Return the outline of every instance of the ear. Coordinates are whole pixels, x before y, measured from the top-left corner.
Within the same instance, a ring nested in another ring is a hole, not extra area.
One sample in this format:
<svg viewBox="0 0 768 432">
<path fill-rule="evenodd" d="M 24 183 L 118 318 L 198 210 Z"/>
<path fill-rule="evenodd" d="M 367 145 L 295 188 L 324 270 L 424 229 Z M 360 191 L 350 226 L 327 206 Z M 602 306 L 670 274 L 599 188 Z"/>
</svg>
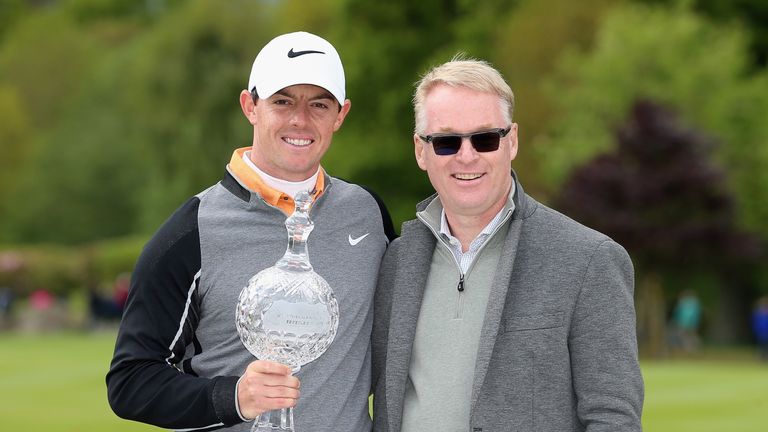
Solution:
<svg viewBox="0 0 768 432">
<path fill-rule="evenodd" d="M 427 170 L 426 166 L 424 142 L 421 140 L 417 134 L 413 135 L 415 155 L 417 163 L 420 168 L 425 171 Z"/>
<path fill-rule="evenodd" d="M 240 94 L 240 104 L 242 112 L 252 125 L 256 125 L 256 120 L 257 120 L 255 112 L 256 106 L 252 98 L 251 93 L 246 90 L 242 90 Z"/>
<path fill-rule="evenodd" d="M 512 123 L 512 127 L 506 138 L 509 140 L 510 162 L 515 159 L 518 151 L 518 127 L 517 123 Z"/>
<path fill-rule="evenodd" d="M 338 131 L 345 119 L 351 108 L 351 101 L 348 99 L 346 99 L 339 112 L 334 125 L 334 132 Z"/>
</svg>

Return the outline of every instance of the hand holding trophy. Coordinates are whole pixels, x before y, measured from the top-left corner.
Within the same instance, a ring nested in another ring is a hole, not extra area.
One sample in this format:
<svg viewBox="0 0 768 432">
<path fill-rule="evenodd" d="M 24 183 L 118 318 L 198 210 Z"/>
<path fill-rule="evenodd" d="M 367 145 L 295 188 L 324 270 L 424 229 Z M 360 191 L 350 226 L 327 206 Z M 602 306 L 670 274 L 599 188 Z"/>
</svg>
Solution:
<svg viewBox="0 0 768 432">
<path fill-rule="evenodd" d="M 263 270 L 251 278 L 240 294 L 236 310 L 236 327 L 242 343 L 258 359 L 276 361 L 292 367 L 295 373 L 304 365 L 316 359 L 325 352 L 332 342 L 337 332 L 339 315 L 338 303 L 332 289 L 323 277 L 315 272 L 308 258 L 307 238 L 315 226 L 308 215 L 313 200 L 308 192 L 302 191 L 295 196 L 296 207 L 293 214 L 287 218 L 285 224 L 288 234 L 288 247 L 283 257 L 273 266 Z M 253 422 L 252 432 L 282 431 L 294 432 L 293 408 L 263 413 Z"/>
</svg>

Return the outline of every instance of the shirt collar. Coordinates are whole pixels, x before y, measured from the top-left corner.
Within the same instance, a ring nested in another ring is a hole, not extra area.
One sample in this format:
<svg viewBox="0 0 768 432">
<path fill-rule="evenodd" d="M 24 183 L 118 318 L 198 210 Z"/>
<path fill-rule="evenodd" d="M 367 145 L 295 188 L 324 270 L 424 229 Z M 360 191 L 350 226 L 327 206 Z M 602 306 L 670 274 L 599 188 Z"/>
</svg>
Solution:
<svg viewBox="0 0 768 432">
<path fill-rule="evenodd" d="M 266 203 L 278 208 L 287 215 L 292 214 L 295 209 L 295 204 L 292 197 L 267 185 L 264 181 L 243 159 L 244 153 L 252 149 L 252 147 L 243 147 L 235 150 L 227 167 L 230 173 L 245 187 L 250 191 L 261 196 Z M 317 179 L 313 193 L 313 200 L 316 200 L 323 192 L 325 188 L 325 173 L 321 166 Z"/>
<path fill-rule="evenodd" d="M 515 207 L 514 200 L 514 196 L 516 189 L 516 187 L 514 180 L 511 184 L 511 189 L 508 196 L 507 205 L 505 205 L 483 229 L 476 238 L 482 238 L 491 234 L 497 226 L 507 211 L 514 212 Z M 445 211 L 445 209 L 441 207 L 440 228 L 439 230 L 440 234 L 445 235 L 449 240 L 454 238 L 450 230 Z"/>
</svg>

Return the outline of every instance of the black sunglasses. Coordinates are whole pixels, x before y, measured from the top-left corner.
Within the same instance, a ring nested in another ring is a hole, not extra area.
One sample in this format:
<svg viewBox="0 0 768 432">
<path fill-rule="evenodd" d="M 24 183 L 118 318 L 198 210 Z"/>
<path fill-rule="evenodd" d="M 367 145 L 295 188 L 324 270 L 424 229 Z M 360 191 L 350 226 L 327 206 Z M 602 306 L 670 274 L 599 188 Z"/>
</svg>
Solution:
<svg viewBox="0 0 768 432">
<path fill-rule="evenodd" d="M 504 128 L 499 128 L 464 134 L 435 134 L 423 136 L 419 135 L 420 139 L 431 144 L 436 155 L 452 155 L 458 153 L 461 147 L 463 138 L 468 137 L 472 145 L 477 152 L 490 152 L 498 150 L 501 138 L 506 136 L 511 131 L 511 126 Z"/>
</svg>

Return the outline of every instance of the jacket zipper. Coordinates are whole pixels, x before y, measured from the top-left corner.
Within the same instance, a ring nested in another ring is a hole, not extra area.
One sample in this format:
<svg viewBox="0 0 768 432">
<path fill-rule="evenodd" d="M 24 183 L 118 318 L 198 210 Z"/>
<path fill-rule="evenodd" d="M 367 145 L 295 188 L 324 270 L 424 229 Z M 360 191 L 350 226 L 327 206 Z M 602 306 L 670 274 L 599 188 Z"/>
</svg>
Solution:
<svg viewBox="0 0 768 432">
<path fill-rule="evenodd" d="M 459 280 L 457 286 L 457 299 L 454 317 L 454 319 L 461 319 L 463 314 L 463 306 L 465 286 L 464 287 L 465 275 L 469 273 L 472 269 L 474 267 L 475 261 L 472 262 L 466 273 L 461 271 L 461 266 L 451 248 L 425 219 L 421 215 L 417 213 L 417 218 L 421 220 L 430 230 L 436 238 L 438 242 L 448 249 L 448 251 L 453 258 L 453 260 L 459 273 Z M 511 215 L 512 212 L 508 212 L 502 219 L 494 230 L 490 234 L 488 238 L 492 238 L 508 219 Z M 487 244 L 486 241 L 480 248 L 477 253 L 478 256 Z"/>
<path fill-rule="evenodd" d="M 457 300 L 455 312 L 454 319 L 461 319 L 463 315 L 463 311 L 464 289 L 464 282 L 465 274 L 460 272 L 460 277 L 457 288 Z"/>
</svg>

